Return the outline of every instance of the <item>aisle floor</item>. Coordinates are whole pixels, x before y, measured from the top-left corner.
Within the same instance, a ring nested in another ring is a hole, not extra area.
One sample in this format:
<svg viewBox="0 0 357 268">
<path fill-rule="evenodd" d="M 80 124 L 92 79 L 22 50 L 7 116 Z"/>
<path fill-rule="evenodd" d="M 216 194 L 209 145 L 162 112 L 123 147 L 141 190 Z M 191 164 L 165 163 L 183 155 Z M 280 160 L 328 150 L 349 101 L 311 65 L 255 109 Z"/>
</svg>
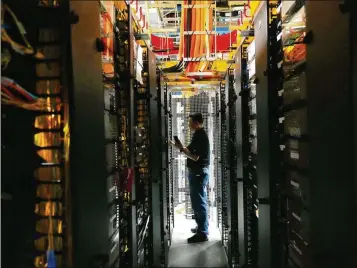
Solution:
<svg viewBox="0 0 357 268">
<path fill-rule="evenodd" d="M 186 219 L 184 215 L 175 215 L 175 228 L 173 234 L 173 239 L 169 254 L 169 268 L 190 267 L 204 267 L 229 268 L 226 255 L 222 246 L 220 233 L 214 222 L 210 222 L 210 239 L 208 242 L 193 244 L 187 244 L 187 238 L 192 236 L 190 229 L 195 226 L 195 221 Z"/>
</svg>

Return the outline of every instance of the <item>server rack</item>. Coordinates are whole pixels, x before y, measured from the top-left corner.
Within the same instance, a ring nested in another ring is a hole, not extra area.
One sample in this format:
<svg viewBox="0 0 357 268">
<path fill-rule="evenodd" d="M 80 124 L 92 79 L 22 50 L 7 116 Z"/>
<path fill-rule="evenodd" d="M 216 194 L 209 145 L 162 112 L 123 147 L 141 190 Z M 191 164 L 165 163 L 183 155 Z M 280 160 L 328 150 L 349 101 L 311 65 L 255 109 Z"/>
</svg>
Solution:
<svg viewBox="0 0 357 268">
<path fill-rule="evenodd" d="M 167 264 L 167 238 L 165 230 L 166 209 L 164 200 L 166 199 L 165 183 L 166 173 L 166 156 L 164 148 L 165 130 L 162 126 L 164 113 L 163 102 L 164 95 L 160 85 L 160 76 L 156 69 L 156 59 L 154 55 L 140 38 L 140 30 L 131 17 L 129 10 L 129 27 L 121 25 L 124 30 L 123 34 L 128 40 L 123 44 L 130 48 L 129 59 L 122 62 L 128 62 L 130 72 L 123 76 L 123 79 L 131 78 L 128 84 L 128 91 L 123 92 L 122 104 L 128 119 L 126 123 L 127 138 L 121 139 L 128 144 L 126 153 L 129 157 L 129 162 L 133 168 L 122 173 L 122 181 L 128 178 L 132 183 L 129 194 L 128 218 L 131 222 L 126 222 L 129 235 L 127 245 L 122 249 L 123 253 L 127 252 L 128 258 L 121 266 L 126 267 L 160 267 Z M 133 171 L 132 175 L 128 174 Z"/>
<path fill-rule="evenodd" d="M 96 38 L 100 38 L 100 5 L 96 2 L 71 1 L 70 6 L 72 13 L 77 15 L 78 23 L 71 28 L 71 43 L 73 74 L 73 90 L 71 94 L 70 126 L 71 130 L 71 178 L 71 188 L 73 229 L 72 227 L 73 247 L 73 267 L 80 267 L 84 265 L 91 267 L 103 265 L 108 262 L 109 250 L 108 230 L 109 225 L 108 204 L 107 177 L 105 146 L 104 103 L 102 63 L 101 54 L 94 46 Z M 93 244 L 87 241 L 96 241 Z"/>
<path fill-rule="evenodd" d="M 43 267 L 47 262 L 46 251 L 51 250 L 55 255 L 55 261 L 58 267 L 62 267 L 71 261 L 71 245 L 70 241 L 71 223 L 69 197 L 68 151 L 69 147 L 68 122 L 69 118 L 68 93 L 70 86 L 70 55 L 67 45 L 71 21 L 67 2 L 62 2 L 60 6 L 32 1 L 5 1 L 2 6 L 2 47 L 2 224 L 3 244 L 7 244 L 2 250 L 2 265 L 7 267 Z M 3 95 L 5 91 L 16 98 L 21 97 L 14 93 L 14 88 L 22 88 L 36 99 L 41 100 L 42 104 L 36 101 L 36 108 L 30 102 L 23 105 L 3 104 L 6 99 Z M 16 50 L 9 40 L 15 40 L 21 45 L 25 45 L 23 50 Z"/>
<path fill-rule="evenodd" d="M 349 123 L 352 117 L 352 104 L 350 100 L 350 51 L 345 49 L 349 41 L 349 18 L 340 11 L 340 6 L 335 2 L 324 2 L 324 20 L 318 19 L 319 6 L 312 2 L 297 1 L 290 3 L 282 2 L 288 6 L 282 13 L 283 30 L 282 39 L 284 55 L 283 69 L 284 73 L 281 115 L 284 121 L 280 131 L 284 136 L 284 156 L 283 160 L 285 169 L 284 180 L 286 201 L 287 229 L 288 236 L 286 250 L 289 266 L 296 267 L 353 267 L 353 240 L 348 238 L 353 232 L 355 220 L 348 211 L 353 208 L 352 171 L 352 127 Z M 305 14 L 298 38 L 294 38 L 289 34 L 290 22 L 303 12 Z M 333 26 L 327 31 L 325 21 L 334 21 Z M 334 213 L 335 218 L 328 220 L 327 213 Z M 327 230 L 339 230 L 337 235 L 334 231 L 326 236 Z M 287 50 L 290 46 L 295 47 L 292 53 Z"/>
<path fill-rule="evenodd" d="M 243 43 L 238 54 L 241 75 L 239 85 L 241 89 L 240 93 L 241 99 L 241 120 L 242 142 L 241 153 L 242 151 L 242 169 L 243 181 L 241 184 L 243 188 L 242 191 L 244 223 L 243 223 L 240 236 L 244 239 L 244 245 L 241 252 L 244 252 L 244 260 L 241 260 L 241 263 L 248 267 L 257 267 L 258 263 L 258 222 L 259 212 L 258 208 L 257 169 L 257 120 L 256 87 L 257 80 L 256 77 L 256 64 L 255 60 L 256 54 L 254 37 L 246 37 Z"/>
<path fill-rule="evenodd" d="M 277 48 L 277 35 L 278 19 L 276 15 L 279 5 L 279 1 L 268 1 L 263 3 L 254 20 L 254 47 L 249 47 L 254 50 L 254 63 L 249 67 L 249 74 L 248 78 L 251 86 L 250 106 L 251 120 L 251 142 L 252 160 L 257 162 L 252 168 L 253 181 L 256 179 L 257 195 L 253 197 L 253 202 L 258 201 L 256 205 L 256 217 L 258 217 L 258 228 L 257 232 L 258 250 L 258 267 L 279 267 L 280 263 L 279 258 L 278 236 L 277 225 L 276 188 L 281 176 L 279 173 L 281 169 L 279 160 L 280 158 L 278 124 L 278 102 L 277 91 L 278 63 L 276 59 L 279 56 Z M 248 51 L 248 59 L 250 52 Z"/>
<path fill-rule="evenodd" d="M 167 267 L 168 263 L 168 252 L 171 241 L 171 236 L 172 232 L 170 224 L 170 213 L 171 203 L 169 202 L 170 198 L 170 180 L 168 179 L 170 175 L 170 168 L 168 158 L 169 149 L 168 138 L 167 113 L 166 111 L 167 105 L 166 101 L 167 97 L 167 89 L 161 75 L 161 73 L 157 68 L 157 85 L 158 99 L 157 97 L 159 116 L 159 125 L 158 130 L 162 132 L 160 132 L 160 153 L 162 158 L 161 161 L 161 175 L 159 183 L 161 195 L 160 196 L 160 217 L 161 225 L 160 229 L 161 233 L 161 241 L 160 246 L 161 250 L 160 255 L 160 267 Z"/>
<path fill-rule="evenodd" d="M 152 191 L 150 180 L 151 180 L 151 169 L 149 168 L 151 163 L 150 138 L 151 131 L 150 130 L 151 122 L 149 121 L 150 117 L 151 107 L 150 99 L 148 95 L 150 91 L 148 68 L 148 51 L 137 42 L 133 36 L 132 42 L 134 50 L 134 70 L 133 74 L 132 87 L 135 93 L 133 102 L 134 122 L 133 126 L 135 135 L 133 140 L 134 144 L 135 170 L 135 207 L 136 229 L 137 239 L 132 241 L 136 244 L 137 249 L 134 254 L 136 254 L 138 267 L 145 267 L 149 264 L 147 243 L 149 238 L 149 225 L 152 220 L 150 198 Z M 139 78 L 136 74 L 136 68 L 142 68 L 142 82 L 137 81 Z M 142 62 L 139 61 L 139 57 L 142 57 Z M 142 48 L 143 52 L 140 52 L 140 48 Z"/>
<path fill-rule="evenodd" d="M 136 147 L 136 171 L 140 180 L 136 181 L 137 195 L 135 202 L 137 207 L 137 213 L 138 221 L 137 225 L 138 239 L 138 267 L 160 267 L 168 262 L 165 258 L 167 250 L 167 238 L 165 230 L 166 208 L 165 198 L 166 193 L 165 184 L 165 155 L 163 151 L 164 145 L 164 133 L 165 129 L 161 127 L 163 111 L 162 107 L 163 93 L 157 79 L 156 61 L 155 56 L 147 47 L 143 47 L 144 51 L 143 58 L 143 81 L 142 85 L 139 81 L 134 81 L 136 94 L 135 99 L 137 111 L 136 116 L 136 137 L 135 141 Z M 142 213 L 141 220 L 138 218 Z M 162 155 L 162 160 L 158 156 Z"/>
<path fill-rule="evenodd" d="M 72 50 L 75 55 L 73 62 L 74 68 L 74 107 L 72 124 L 76 128 L 71 137 L 76 141 L 72 154 L 77 164 L 73 170 L 74 174 L 83 178 L 93 178 L 88 182 L 77 180 L 72 185 L 74 192 L 74 253 L 74 267 L 86 265 L 88 267 L 152 267 L 154 253 L 158 252 L 157 247 L 153 248 L 154 231 L 151 218 L 154 214 L 160 216 L 161 210 L 153 212 L 152 201 L 153 182 L 162 177 L 160 163 L 154 163 L 150 169 L 148 164 L 153 162 L 152 154 L 159 155 L 151 145 L 158 130 L 157 119 L 158 107 L 153 95 L 157 90 L 155 58 L 144 46 L 143 53 L 138 55 L 136 50 L 139 42 L 135 39 L 138 29 L 132 17 L 130 8 L 124 2 L 115 4 L 115 17 L 113 22 L 114 42 L 114 76 L 105 79 L 105 92 L 99 92 L 97 88 L 103 88 L 102 64 L 100 55 L 94 51 L 90 44 L 96 43 L 98 51 L 106 50 L 105 39 L 108 35 L 100 36 L 99 21 L 100 7 L 97 3 L 74 2 L 71 7 L 84 19 L 72 29 Z M 84 207 L 85 197 L 89 197 L 88 190 L 80 187 L 81 184 L 89 186 L 90 191 L 95 191 L 95 205 Z M 88 153 L 82 139 L 89 134 L 85 132 L 95 133 L 96 137 L 88 141 L 94 149 Z M 79 165 L 79 159 L 89 159 L 90 166 Z M 90 233 L 94 243 L 86 243 L 84 239 Z M 108 196 L 111 203 L 109 207 L 111 213 L 109 218 L 108 211 Z M 87 225 L 89 218 L 92 223 L 89 228 L 83 228 Z M 92 15 L 87 18 L 82 12 L 88 12 Z M 99 181 L 99 174 L 106 179 Z M 86 109 L 88 104 L 92 104 L 91 109 Z M 105 110 L 105 115 L 97 116 Z M 137 60 L 143 55 L 143 61 Z M 112 239 L 108 240 L 108 232 Z M 144 81 L 138 81 L 142 76 Z M 154 69 L 148 67 L 154 65 Z M 137 71 L 140 67 L 142 72 Z M 161 246 L 160 240 L 159 254 Z"/>
<path fill-rule="evenodd" d="M 112 6 L 114 17 L 108 16 L 110 12 L 103 3 L 63 2 L 55 6 L 41 1 L 41 7 L 34 6 L 34 2 L 29 4 L 30 10 L 37 14 L 41 21 L 34 20 L 27 32 L 38 36 L 38 44 L 46 53 L 49 58 L 29 63 L 29 73 L 34 74 L 33 86 L 39 96 L 46 98 L 49 110 L 28 116 L 30 126 L 35 119 L 34 128 L 30 127 L 35 133 L 35 145 L 28 149 L 40 156 L 31 168 L 36 180 L 37 196 L 35 200 L 36 189 L 29 187 L 33 191 L 28 194 L 21 193 L 25 198 L 34 220 L 26 233 L 30 238 L 23 248 L 31 249 L 30 259 L 36 254 L 35 260 L 24 258 L 15 261 L 8 259 L 12 267 L 44 266 L 46 261 L 45 252 L 50 240 L 54 240 L 52 247 L 55 251 L 57 267 L 163 267 L 167 265 L 168 233 L 166 226 L 166 213 L 170 214 L 171 230 L 173 226 L 173 206 L 166 207 L 166 153 L 165 112 L 164 108 L 166 90 L 161 87 L 157 80 L 155 56 L 151 51 L 146 56 L 143 76 L 147 78 L 146 87 L 139 86 L 134 77 L 135 56 L 132 48 L 135 42 L 130 8 L 123 2 Z M 141 159 L 140 142 L 146 143 L 149 153 Z M 139 129 L 144 126 L 150 135 L 138 138 Z M 157 164 L 152 156 L 162 154 L 162 162 Z M 155 217 L 163 224 L 153 226 L 151 217 Z M 140 224 L 142 218 L 138 216 L 143 206 L 144 224 Z M 171 167 L 170 177 L 171 197 L 173 193 Z M 73 143 L 69 155 L 69 136 Z M 29 254 L 20 248 L 17 252 L 25 255 Z M 34 230 L 37 230 L 35 241 L 32 240 Z M 146 161 L 154 164 L 150 167 L 144 165 Z M 152 198 L 152 190 L 160 192 Z M 18 8 L 24 9 L 24 3 L 19 3 Z M 45 231 L 54 233 L 47 238 Z M 35 205 L 37 215 L 32 214 Z M 27 115 L 23 114 L 23 125 Z M 77 179 L 69 181 L 70 176 Z M 70 37 L 70 27 L 77 22 L 72 28 Z"/>
<path fill-rule="evenodd" d="M 168 263 L 168 241 L 169 235 L 167 224 L 167 208 L 168 204 L 166 202 L 166 165 L 167 143 L 167 139 L 165 135 L 165 128 L 163 127 L 165 122 L 164 99 L 164 92 L 161 86 L 160 74 L 156 68 L 156 59 L 154 53 L 148 50 L 148 66 L 150 81 L 150 96 L 149 94 L 150 116 L 149 130 L 150 138 L 150 169 L 152 193 L 149 197 L 151 200 L 151 204 L 152 222 L 150 228 L 152 228 L 152 235 L 148 250 L 152 250 L 152 253 L 150 267 L 166 267 Z"/>
<path fill-rule="evenodd" d="M 127 114 L 123 105 L 125 101 L 124 91 L 129 88 L 127 84 L 124 86 L 123 76 L 129 72 L 129 66 L 124 64 L 123 58 L 129 54 L 129 49 L 124 44 L 126 38 L 123 38 L 128 30 L 128 14 L 127 9 L 121 9 L 115 8 L 111 2 L 106 2 L 110 4 L 101 3 L 101 14 L 100 18 L 101 26 L 101 40 L 104 48 L 100 49 L 102 56 L 103 82 L 104 100 L 104 115 L 106 162 L 108 201 L 109 222 L 108 226 L 109 232 L 109 242 L 108 267 L 116 267 L 120 265 L 120 261 L 126 262 L 125 255 L 125 244 L 127 240 L 127 231 L 126 227 L 128 223 L 127 213 L 128 199 L 130 192 L 129 186 L 130 182 L 125 181 L 125 176 L 130 176 L 131 172 L 128 168 L 128 163 L 126 143 L 125 139 L 126 135 L 125 130 L 126 119 Z M 120 25 L 121 30 L 115 28 L 114 25 Z M 121 258 L 121 250 L 123 254 Z"/>
<path fill-rule="evenodd" d="M 244 150 L 249 141 L 248 133 L 248 120 L 242 121 L 247 118 L 248 111 L 248 100 L 245 99 L 247 90 L 243 90 L 247 87 L 243 85 L 243 78 L 246 74 L 246 65 L 242 59 L 242 47 L 247 45 L 245 43 L 239 48 L 235 57 L 234 80 L 234 90 L 236 97 L 236 102 L 234 106 L 235 110 L 235 124 L 236 128 L 235 133 L 236 133 L 235 138 L 236 146 L 235 144 L 236 154 L 236 184 L 232 191 L 236 191 L 236 196 L 231 200 L 236 204 L 235 212 L 237 217 L 235 239 L 235 245 L 238 249 L 238 261 L 241 266 L 247 266 L 247 257 L 248 245 L 246 241 L 247 224 L 248 220 L 245 216 L 245 210 L 246 206 L 244 205 L 245 197 L 244 193 L 245 193 L 244 187 L 246 186 L 244 179 L 248 177 L 244 163 L 246 158 L 247 153 Z M 243 124 L 245 122 L 245 127 Z"/>
<path fill-rule="evenodd" d="M 115 57 L 114 56 L 117 83 L 115 88 L 116 96 L 115 103 L 117 107 L 117 117 L 116 121 L 118 125 L 118 133 L 117 137 L 118 147 L 118 168 L 114 176 L 118 179 L 117 185 L 118 197 L 116 200 L 119 207 L 119 220 L 119 243 L 118 247 L 119 253 L 119 264 L 115 264 L 114 267 L 130 267 L 132 256 L 131 256 L 133 245 L 131 237 L 133 224 L 131 203 L 134 185 L 134 173 L 130 156 L 129 146 L 130 138 L 129 124 L 130 114 L 129 115 L 130 107 L 131 87 L 130 80 L 126 79 L 130 77 L 132 60 L 130 57 L 131 53 L 130 44 L 130 9 L 125 5 L 115 8 L 115 35 L 114 45 Z"/>
</svg>

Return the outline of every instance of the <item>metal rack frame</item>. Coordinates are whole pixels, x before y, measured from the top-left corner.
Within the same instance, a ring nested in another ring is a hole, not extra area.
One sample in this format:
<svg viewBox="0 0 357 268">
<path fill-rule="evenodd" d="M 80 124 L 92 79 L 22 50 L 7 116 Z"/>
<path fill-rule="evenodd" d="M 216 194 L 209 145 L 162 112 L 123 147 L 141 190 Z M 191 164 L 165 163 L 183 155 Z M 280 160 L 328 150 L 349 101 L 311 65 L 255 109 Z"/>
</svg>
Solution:
<svg viewBox="0 0 357 268">
<path fill-rule="evenodd" d="M 215 157 L 216 167 L 216 184 L 215 184 L 217 196 L 216 198 L 217 202 L 217 226 L 222 234 L 222 182 L 221 180 L 222 176 L 221 169 L 222 171 L 221 162 L 221 138 L 218 134 L 215 137 L 215 141 L 214 145 L 215 147 L 215 151 L 216 159 Z M 220 134 L 221 133 L 220 112 L 221 103 L 220 100 L 220 91 L 217 90 L 216 95 L 216 112 L 215 123 L 216 129 L 218 129 Z"/>
<path fill-rule="evenodd" d="M 237 58 L 240 66 L 240 75 L 236 85 L 241 89 L 239 93 L 240 97 L 241 111 L 241 117 L 237 120 L 241 127 L 241 138 L 238 138 L 237 142 L 241 141 L 241 151 L 242 155 L 239 165 L 241 166 L 240 173 L 242 180 L 239 184 L 241 185 L 239 198 L 242 202 L 241 206 L 243 210 L 242 214 L 243 222 L 239 222 L 240 227 L 241 246 L 241 254 L 245 257 L 241 259 L 240 262 L 245 267 L 256 267 L 258 260 L 258 219 L 256 214 L 257 196 L 256 154 L 251 151 L 252 139 L 256 139 L 256 133 L 251 133 L 252 129 L 252 121 L 256 119 L 256 114 L 252 114 L 250 107 L 256 99 L 256 96 L 254 92 L 254 77 L 249 80 L 248 59 L 248 47 L 254 45 L 250 39 L 245 39 L 241 47 Z"/>
<path fill-rule="evenodd" d="M 238 222 L 239 218 L 238 213 L 238 183 L 237 142 L 236 138 L 237 132 L 236 118 L 237 116 L 236 110 L 237 102 L 238 97 L 236 93 L 235 69 L 233 68 L 228 70 L 227 75 L 227 92 L 228 100 L 226 105 L 228 109 L 228 152 L 230 172 L 229 183 L 229 215 L 230 213 L 229 222 L 230 227 L 229 238 L 229 248 L 230 246 L 228 257 L 230 267 L 234 268 L 239 266 L 239 256 L 240 258 L 239 247 Z"/>
<path fill-rule="evenodd" d="M 167 213 L 167 223 L 169 235 L 168 239 L 169 241 L 169 247 L 172 242 L 172 236 L 174 225 L 174 194 L 173 161 L 173 148 L 166 143 L 166 167 L 167 165 L 166 174 L 166 191 Z M 172 140 L 172 121 L 171 104 L 172 100 L 171 99 L 171 95 L 168 91 L 167 84 L 162 84 L 164 94 L 164 102 L 163 100 L 164 108 L 164 115 L 165 113 L 164 121 L 165 119 L 166 138 Z"/>
<path fill-rule="evenodd" d="M 229 168 L 228 145 L 228 126 L 229 122 L 227 104 L 228 97 L 227 90 L 227 82 L 220 82 L 220 111 L 219 115 L 220 123 L 220 134 L 221 132 L 220 141 L 220 148 L 221 170 L 221 189 L 221 193 L 222 215 L 222 229 L 221 233 L 222 237 L 222 243 L 225 249 L 227 254 L 229 255 L 228 251 L 231 247 L 229 246 L 230 238 L 229 240 L 230 224 L 230 208 L 229 204 L 230 198 L 230 172 Z"/>
</svg>

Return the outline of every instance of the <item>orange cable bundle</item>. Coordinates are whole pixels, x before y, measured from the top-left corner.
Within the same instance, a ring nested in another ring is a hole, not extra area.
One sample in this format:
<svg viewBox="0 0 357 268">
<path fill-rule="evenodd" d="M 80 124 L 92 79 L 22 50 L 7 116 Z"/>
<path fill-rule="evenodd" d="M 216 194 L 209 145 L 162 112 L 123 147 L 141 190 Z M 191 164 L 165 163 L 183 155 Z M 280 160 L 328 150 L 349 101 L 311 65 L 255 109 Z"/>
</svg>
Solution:
<svg viewBox="0 0 357 268">
<path fill-rule="evenodd" d="M 107 57 L 112 57 L 113 55 L 113 26 L 114 28 L 110 15 L 106 12 L 104 13 L 102 13 L 102 29 L 104 37 L 102 37 L 102 40 L 104 44 L 105 48 L 104 52 L 102 54 Z"/>
<path fill-rule="evenodd" d="M 197 45 L 197 54 L 195 54 L 196 59 L 197 58 L 201 58 L 203 56 L 204 50 L 204 39 L 205 35 L 200 34 L 196 36 L 198 36 Z M 198 31 L 204 31 L 205 20 L 204 16 L 205 12 L 204 8 L 199 8 L 197 12 L 198 12 L 199 16 L 199 20 Z M 195 71 L 197 71 L 199 70 L 202 63 L 201 61 L 195 63 Z M 203 2 L 199 3 L 202 4 L 202 3 Z M 204 5 L 204 2 L 203 3 Z"/>
<path fill-rule="evenodd" d="M 191 58 L 194 56 L 194 52 L 196 40 L 196 35 L 194 34 L 190 35 L 188 35 L 190 47 L 189 50 L 189 54 L 187 57 Z M 188 23 L 192 26 L 187 30 L 194 32 L 196 29 L 196 9 L 194 8 L 192 8 L 188 10 L 192 11 L 191 12 L 191 19 Z M 187 72 L 192 72 L 193 68 L 193 62 L 188 62 L 187 68 Z M 191 4 L 194 5 L 195 5 L 196 1 L 194 0 L 192 0 Z"/>
<path fill-rule="evenodd" d="M 209 26 L 209 22 L 207 17 L 208 15 L 212 10 L 208 8 L 203 8 L 202 11 L 202 31 L 206 31 L 210 32 Z M 208 48 L 207 45 L 208 45 L 206 41 L 207 41 L 207 35 L 202 35 L 201 39 L 201 43 L 200 56 L 206 57 L 207 56 L 207 52 L 206 54 Z M 205 71 L 206 68 L 208 63 L 207 61 L 202 61 L 204 62 L 200 62 L 199 69 L 200 73 L 201 72 Z M 208 3 L 208 1 L 206 0 L 202 2 L 204 3 L 202 4 L 207 5 Z"/>
</svg>

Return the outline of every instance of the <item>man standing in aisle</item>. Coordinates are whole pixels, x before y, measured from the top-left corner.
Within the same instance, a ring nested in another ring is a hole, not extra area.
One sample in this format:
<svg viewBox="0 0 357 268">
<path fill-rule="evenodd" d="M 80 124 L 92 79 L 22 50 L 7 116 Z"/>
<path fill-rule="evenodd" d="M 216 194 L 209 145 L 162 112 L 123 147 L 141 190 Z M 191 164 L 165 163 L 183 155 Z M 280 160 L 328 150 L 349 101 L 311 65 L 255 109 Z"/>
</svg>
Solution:
<svg viewBox="0 0 357 268">
<path fill-rule="evenodd" d="M 189 116 L 189 126 L 194 132 L 191 142 L 187 147 L 183 147 L 182 144 L 170 141 L 178 149 L 187 156 L 187 166 L 189 174 L 188 178 L 189 182 L 191 202 L 195 217 L 197 227 L 190 230 L 195 234 L 187 240 L 190 243 L 195 243 L 208 241 L 208 229 L 209 225 L 208 220 L 208 212 L 207 187 L 209 180 L 210 149 L 209 137 L 203 127 L 203 117 L 201 113 L 197 113 Z"/>
</svg>

